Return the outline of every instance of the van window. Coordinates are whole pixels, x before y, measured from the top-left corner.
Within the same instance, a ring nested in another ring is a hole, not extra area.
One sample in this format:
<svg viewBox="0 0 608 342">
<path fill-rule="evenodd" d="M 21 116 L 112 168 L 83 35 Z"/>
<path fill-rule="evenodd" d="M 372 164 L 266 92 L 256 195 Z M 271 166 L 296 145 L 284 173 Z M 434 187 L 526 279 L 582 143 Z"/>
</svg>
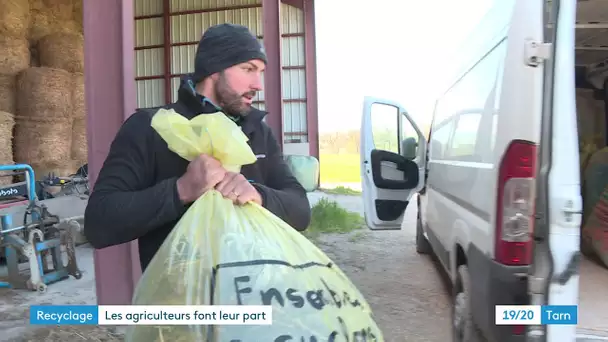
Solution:
<svg viewBox="0 0 608 342">
<path fill-rule="evenodd" d="M 452 140 L 450 144 L 450 147 L 447 152 L 447 157 L 454 158 L 475 155 L 476 138 L 481 118 L 481 113 L 469 113 L 459 116 Z"/>
<path fill-rule="evenodd" d="M 450 121 L 444 122 L 441 126 L 436 128 L 431 135 L 431 140 L 429 148 L 429 157 L 432 161 L 432 159 L 443 159 L 445 158 L 444 154 L 449 143 L 450 137 L 452 135 L 453 127 L 453 120 Z"/>
<path fill-rule="evenodd" d="M 479 148 L 487 148 L 489 141 L 478 145 L 479 131 L 489 131 L 491 120 L 482 120 L 482 116 L 493 115 L 494 90 L 497 80 L 502 78 L 502 74 L 498 71 L 503 67 L 503 63 L 506 56 L 506 38 L 489 51 L 467 72 L 438 100 L 435 115 L 433 127 L 433 133 L 448 120 L 453 120 L 455 125 L 454 135 L 448 147 L 441 157 L 456 160 L 470 161 L 469 157 L 462 160 L 462 157 L 477 155 L 476 148 L 480 145 L 486 145 Z M 480 129 L 480 122 L 487 122 L 483 125 L 487 128 Z"/>
<path fill-rule="evenodd" d="M 407 158 L 407 159 L 412 160 L 417 156 L 418 150 L 418 145 L 419 141 L 418 134 L 416 130 L 412 124 L 405 115 L 402 115 L 401 120 L 401 128 L 400 132 L 401 146 L 400 154 Z"/>
<path fill-rule="evenodd" d="M 491 138 L 490 151 L 493 151 L 495 146 L 497 129 L 498 119 L 498 114 L 496 113 L 494 113 L 492 123 L 492 133 Z"/>
<path fill-rule="evenodd" d="M 498 114 L 500 110 L 500 103 L 502 92 L 502 88 L 504 76 L 504 57 L 500 63 L 498 70 L 498 74 L 496 78 L 494 105 L 493 108 L 492 126 L 491 131 L 490 156 L 493 152 L 495 146 L 497 129 L 498 119 Z M 501 50 L 505 50 L 505 51 L 501 53 L 506 54 L 506 45 L 506 41 L 502 43 L 503 47 L 500 46 L 496 49 Z"/>
<path fill-rule="evenodd" d="M 373 103 L 370 110 L 372 126 L 372 133 L 374 145 L 376 149 L 393 152 L 394 153 L 399 153 L 399 113 L 400 115 L 399 108 L 390 105 L 378 103 Z"/>
</svg>

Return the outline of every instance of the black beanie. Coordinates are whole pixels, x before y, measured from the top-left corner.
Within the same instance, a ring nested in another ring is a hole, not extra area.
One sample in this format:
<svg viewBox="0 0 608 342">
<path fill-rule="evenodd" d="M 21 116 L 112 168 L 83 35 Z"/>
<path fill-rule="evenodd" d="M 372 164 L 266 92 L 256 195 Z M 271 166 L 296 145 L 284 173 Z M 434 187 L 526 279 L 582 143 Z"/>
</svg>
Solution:
<svg viewBox="0 0 608 342">
<path fill-rule="evenodd" d="M 224 70 L 232 66 L 255 59 L 263 60 L 264 64 L 268 62 L 266 56 L 263 46 L 247 27 L 240 25 L 226 23 L 213 26 L 207 29 L 203 35 L 198 45 L 195 57 L 195 65 L 193 77 L 193 82 L 200 82 L 205 78 L 213 74 Z"/>
</svg>

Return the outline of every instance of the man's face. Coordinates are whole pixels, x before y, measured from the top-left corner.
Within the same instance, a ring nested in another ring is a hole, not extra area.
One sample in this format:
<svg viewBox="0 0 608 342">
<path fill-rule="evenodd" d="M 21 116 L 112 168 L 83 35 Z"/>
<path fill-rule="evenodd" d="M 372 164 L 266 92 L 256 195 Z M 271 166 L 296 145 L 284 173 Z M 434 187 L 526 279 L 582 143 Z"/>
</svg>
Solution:
<svg viewBox="0 0 608 342">
<path fill-rule="evenodd" d="M 263 89 L 261 77 L 262 72 L 265 66 L 263 62 L 259 60 L 252 60 L 231 67 L 216 75 L 215 86 L 215 94 L 220 106 L 229 114 L 234 115 L 245 115 L 250 111 L 253 100 L 257 92 Z"/>
</svg>

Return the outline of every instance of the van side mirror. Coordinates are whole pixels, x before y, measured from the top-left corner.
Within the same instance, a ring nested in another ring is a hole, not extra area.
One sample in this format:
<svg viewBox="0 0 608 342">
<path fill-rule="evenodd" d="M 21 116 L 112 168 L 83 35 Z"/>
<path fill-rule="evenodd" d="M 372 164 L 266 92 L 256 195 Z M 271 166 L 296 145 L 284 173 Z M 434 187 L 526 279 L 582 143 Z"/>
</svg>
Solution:
<svg viewBox="0 0 608 342">
<path fill-rule="evenodd" d="M 401 142 L 401 148 L 402 154 L 405 158 L 409 160 L 413 160 L 416 158 L 417 154 L 417 150 L 418 144 L 416 139 L 412 137 L 408 137 Z"/>
</svg>

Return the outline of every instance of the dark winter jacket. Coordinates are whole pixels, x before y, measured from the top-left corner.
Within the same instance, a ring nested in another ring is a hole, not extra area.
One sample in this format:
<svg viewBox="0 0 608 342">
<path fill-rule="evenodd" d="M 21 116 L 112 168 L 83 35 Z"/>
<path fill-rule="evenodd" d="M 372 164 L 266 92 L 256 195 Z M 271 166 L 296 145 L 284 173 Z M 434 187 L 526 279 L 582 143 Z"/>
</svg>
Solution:
<svg viewBox="0 0 608 342">
<path fill-rule="evenodd" d="M 89 242 L 96 248 L 112 246 L 138 239 L 141 266 L 144 270 L 167 236 L 188 208 L 180 202 L 175 181 L 187 170 L 188 161 L 169 150 L 167 145 L 151 126 L 151 118 L 155 111 L 140 110 L 129 117 L 123 124 L 114 140 L 91 193 L 85 213 L 85 234 Z M 277 141 L 270 129 L 262 120 L 266 113 L 254 108 L 251 113 L 237 122 L 249 139 L 249 143 L 258 160 L 253 164 L 243 166 L 241 172 L 261 194 L 264 207 L 298 230 L 305 230 L 309 224 L 311 212 L 305 190 L 292 174 L 284 161 Z M 218 112 L 217 108 L 197 94 L 185 78 L 179 90 L 177 102 L 167 106 L 189 119 L 195 116 Z"/>
</svg>

